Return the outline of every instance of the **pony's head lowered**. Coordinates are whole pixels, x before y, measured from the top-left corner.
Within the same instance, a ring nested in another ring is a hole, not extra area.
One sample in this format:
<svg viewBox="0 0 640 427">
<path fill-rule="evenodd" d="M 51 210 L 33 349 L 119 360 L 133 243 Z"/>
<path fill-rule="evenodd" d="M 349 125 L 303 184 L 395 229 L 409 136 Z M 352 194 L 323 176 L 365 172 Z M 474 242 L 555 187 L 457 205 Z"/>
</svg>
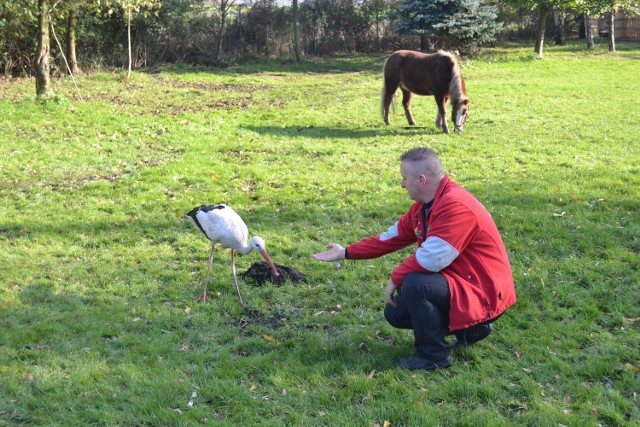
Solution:
<svg viewBox="0 0 640 427">
<path fill-rule="evenodd" d="M 454 123 L 454 131 L 459 134 L 463 132 L 463 126 L 467 119 L 469 107 L 469 100 L 467 97 L 465 83 L 458 64 L 454 57 L 451 54 L 451 58 L 453 62 L 452 75 L 449 87 L 450 96 L 450 100 L 452 108 L 452 120 Z"/>
<path fill-rule="evenodd" d="M 469 98 L 463 98 L 465 99 L 451 100 L 452 110 L 452 120 L 454 123 L 454 131 L 459 134 L 461 134 L 463 130 L 463 126 L 466 121 L 468 116 L 469 104 Z"/>
</svg>

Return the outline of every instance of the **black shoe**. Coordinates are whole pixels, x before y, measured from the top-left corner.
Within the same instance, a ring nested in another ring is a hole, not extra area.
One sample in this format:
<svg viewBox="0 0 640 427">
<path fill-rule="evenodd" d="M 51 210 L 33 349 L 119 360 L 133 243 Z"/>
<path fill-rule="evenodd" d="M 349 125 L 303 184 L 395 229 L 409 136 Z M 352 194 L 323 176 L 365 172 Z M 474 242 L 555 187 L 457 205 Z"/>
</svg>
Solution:
<svg viewBox="0 0 640 427">
<path fill-rule="evenodd" d="M 463 347 L 467 347 L 485 338 L 493 331 L 493 327 L 491 323 L 476 325 L 466 329 L 454 332 L 457 339 L 452 348 Z"/>
<path fill-rule="evenodd" d="M 434 362 L 430 360 L 423 358 L 414 355 L 406 358 L 399 359 L 394 361 L 394 365 L 400 367 L 405 368 L 411 370 L 434 370 L 446 368 L 452 365 L 453 361 L 450 355 L 445 359 L 439 362 Z"/>
</svg>

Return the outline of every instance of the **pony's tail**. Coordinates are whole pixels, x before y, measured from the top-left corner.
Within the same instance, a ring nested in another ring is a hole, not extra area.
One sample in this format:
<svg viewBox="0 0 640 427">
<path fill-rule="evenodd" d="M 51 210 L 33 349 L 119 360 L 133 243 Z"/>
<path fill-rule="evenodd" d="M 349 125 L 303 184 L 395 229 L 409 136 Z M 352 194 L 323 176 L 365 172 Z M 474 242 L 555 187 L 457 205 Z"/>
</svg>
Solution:
<svg viewBox="0 0 640 427">
<path fill-rule="evenodd" d="M 383 84 L 381 94 L 380 109 L 381 115 L 384 120 L 385 117 L 385 111 L 384 104 L 386 92 L 386 83 L 385 74 L 386 60 L 383 66 Z M 390 106 L 390 110 L 394 115 L 395 113 L 395 105 L 394 98 L 395 98 L 392 94 Z"/>
<path fill-rule="evenodd" d="M 385 105 L 386 86 L 383 82 L 383 85 L 381 93 L 380 110 L 381 116 L 384 120 L 385 116 Z M 395 114 L 395 105 L 394 98 L 396 98 L 392 94 L 391 100 L 390 107 L 389 109 L 391 113 Z"/>
</svg>

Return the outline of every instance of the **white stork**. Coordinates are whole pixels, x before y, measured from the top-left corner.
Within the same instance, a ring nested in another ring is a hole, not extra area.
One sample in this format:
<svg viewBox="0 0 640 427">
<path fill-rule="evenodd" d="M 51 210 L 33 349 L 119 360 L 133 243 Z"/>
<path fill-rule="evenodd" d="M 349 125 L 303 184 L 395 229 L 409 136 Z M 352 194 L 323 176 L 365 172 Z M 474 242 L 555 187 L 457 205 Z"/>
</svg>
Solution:
<svg viewBox="0 0 640 427">
<path fill-rule="evenodd" d="M 192 220 L 194 224 L 211 242 L 211 252 L 208 265 L 207 275 L 204 282 L 203 294 L 197 301 L 207 301 L 206 291 L 212 264 L 215 246 L 218 242 L 222 247 L 231 249 L 231 265 L 236 291 L 240 303 L 243 307 L 247 307 L 241 298 L 237 280 L 235 264 L 235 252 L 237 251 L 245 255 L 255 249 L 259 251 L 262 256 L 273 271 L 274 276 L 279 276 L 279 272 L 267 253 L 264 240 L 257 236 L 252 237 L 247 245 L 248 228 L 240 216 L 231 208 L 224 204 L 220 204 L 213 206 L 204 205 L 193 209 L 185 215 Z"/>
</svg>

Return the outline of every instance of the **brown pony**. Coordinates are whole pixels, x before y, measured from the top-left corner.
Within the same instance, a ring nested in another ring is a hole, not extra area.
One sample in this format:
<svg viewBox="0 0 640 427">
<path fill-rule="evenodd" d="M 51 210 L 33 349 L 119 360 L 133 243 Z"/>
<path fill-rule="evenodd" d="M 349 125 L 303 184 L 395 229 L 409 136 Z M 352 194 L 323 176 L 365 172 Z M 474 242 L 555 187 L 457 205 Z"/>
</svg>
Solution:
<svg viewBox="0 0 640 427">
<path fill-rule="evenodd" d="M 450 133 L 447 124 L 445 106 L 450 99 L 452 107 L 452 119 L 456 133 L 462 133 L 463 126 L 467 118 L 469 100 L 466 95 L 465 83 L 456 59 L 452 54 L 441 50 L 433 54 L 425 54 L 420 52 L 405 50 L 401 50 L 393 53 L 386 61 L 384 67 L 384 81 L 381 104 L 383 117 L 386 124 L 390 124 L 388 116 L 389 110 L 395 92 L 399 86 L 403 95 L 402 102 L 409 125 L 416 125 L 410 109 L 412 94 L 434 96 L 438 109 L 435 125 L 445 133 Z"/>
</svg>

